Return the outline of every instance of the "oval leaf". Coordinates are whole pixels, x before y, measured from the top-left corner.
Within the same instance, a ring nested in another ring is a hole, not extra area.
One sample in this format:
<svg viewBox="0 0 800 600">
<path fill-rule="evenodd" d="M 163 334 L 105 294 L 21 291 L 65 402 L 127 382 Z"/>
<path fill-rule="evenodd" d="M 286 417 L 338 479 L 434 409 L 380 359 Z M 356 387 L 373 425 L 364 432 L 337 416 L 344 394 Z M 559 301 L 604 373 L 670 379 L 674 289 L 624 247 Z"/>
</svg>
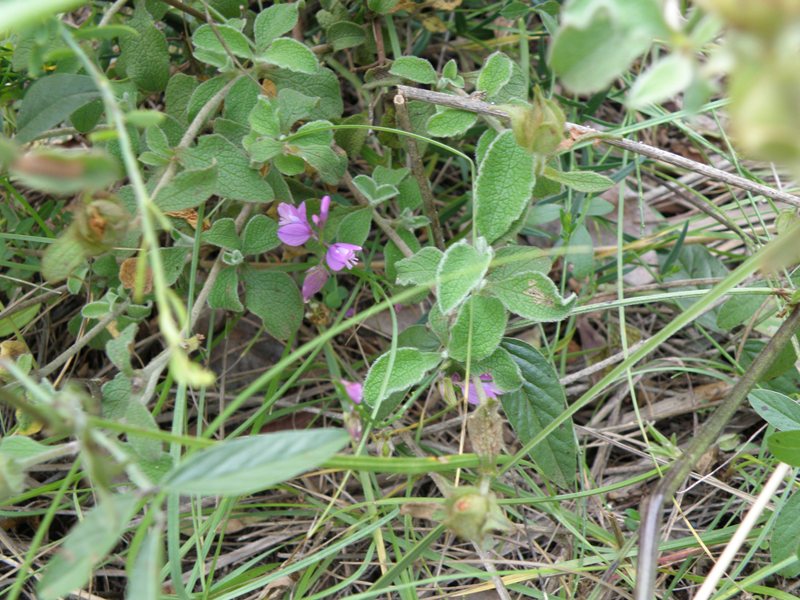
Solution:
<svg viewBox="0 0 800 600">
<path fill-rule="evenodd" d="M 482 252 L 463 240 L 450 246 L 439 263 L 436 276 L 437 288 L 437 300 L 440 308 L 444 314 L 448 314 L 462 302 L 467 296 L 481 281 L 488 269 L 492 256 L 490 251 Z"/>
<path fill-rule="evenodd" d="M 486 296 L 473 296 L 464 304 L 450 332 L 448 351 L 451 358 L 462 362 L 467 360 L 468 356 L 472 360 L 480 360 L 492 354 L 498 346 L 505 332 L 507 321 L 507 313 L 500 301 L 494 298 Z"/>
<path fill-rule="evenodd" d="M 403 391 L 420 382 L 427 373 L 441 362 L 441 355 L 437 353 L 421 352 L 415 348 L 397 348 L 394 353 L 390 351 L 383 354 L 373 363 L 365 380 L 363 391 L 363 401 L 367 406 L 374 407 L 394 392 Z"/>
</svg>

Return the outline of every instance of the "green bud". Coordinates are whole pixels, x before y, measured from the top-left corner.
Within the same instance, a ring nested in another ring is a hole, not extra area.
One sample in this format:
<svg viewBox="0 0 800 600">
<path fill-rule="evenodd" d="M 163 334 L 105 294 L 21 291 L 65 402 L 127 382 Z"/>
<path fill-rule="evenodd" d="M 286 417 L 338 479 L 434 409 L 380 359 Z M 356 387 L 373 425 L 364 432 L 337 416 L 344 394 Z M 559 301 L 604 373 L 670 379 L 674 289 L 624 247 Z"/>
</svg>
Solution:
<svg viewBox="0 0 800 600">
<path fill-rule="evenodd" d="M 477 487 L 465 486 L 460 488 L 456 488 L 447 499 L 445 505 L 446 516 L 444 522 L 447 527 L 461 538 L 483 544 L 492 533 L 508 531 L 511 525 L 498 504 L 495 494 L 491 492 L 482 493 Z"/>
<path fill-rule="evenodd" d="M 523 106 L 519 105 L 508 105 L 504 107 L 509 114 L 513 131 L 518 144 L 533 153 L 546 155 L 555 152 L 564 139 L 565 116 L 559 105 L 552 99 L 545 98 L 537 87 L 532 104 Z"/>
</svg>

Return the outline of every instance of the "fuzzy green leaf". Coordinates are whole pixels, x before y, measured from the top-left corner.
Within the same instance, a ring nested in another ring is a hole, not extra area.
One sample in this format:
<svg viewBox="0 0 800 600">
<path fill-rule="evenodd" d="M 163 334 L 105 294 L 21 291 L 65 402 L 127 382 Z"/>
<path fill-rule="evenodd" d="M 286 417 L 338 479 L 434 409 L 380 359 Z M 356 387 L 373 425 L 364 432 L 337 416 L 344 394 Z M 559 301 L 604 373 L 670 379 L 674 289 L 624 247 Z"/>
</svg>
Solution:
<svg viewBox="0 0 800 600">
<path fill-rule="evenodd" d="M 67 120 L 73 112 L 99 98 L 99 92 L 91 76 L 66 73 L 56 73 L 40 79 L 32 84 L 26 92 L 18 113 L 16 141 L 20 143 L 29 142 L 40 133 Z"/>
<path fill-rule="evenodd" d="M 204 24 L 197 28 L 192 37 L 192 41 L 195 47 L 195 57 L 201 61 L 219 68 L 223 68 L 227 66 L 230 60 L 229 53 L 237 57 L 246 59 L 250 58 L 252 54 L 249 41 L 240 31 L 228 25 L 222 24 L 215 25 L 213 29 L 210 25 Z"/>
<path fill-rule="evenodd" d="M 268 333 L 279 340 L 285 340 L 292 336 L 299 329 L 303 316 L 303 301 L 299 290 L 293 279 L 285 273 L 272 271 L 258 270 L 248 267 L 241 269 L 241 276 L 245 286 L 245 307 L 261 318 Z"/>
<path fill-rule="evenodd" d="M 491 251 L 487 248 L 481 251 L 469 244 L 465 239 L 450 246 L 439 263 L 436 275 L 436 292 L 438 305 L 445 315 L 451 312 L 464 301 L 471 291 L 479 285 L 487 271 L 492 257 Z"/>
<path fill-rule="evenodd" d="M 343 108 L 342 94 L 337 76 L 330 69 L 322 67 L 314 74 L 297 73 L 287 70 L 280 70 L 269 74 L 269 78 L 275 83 L 279 92 L 284 89 L 292 89 L 310 97 L 320 99 L 313 111 L 308 115 L 308 119 L 333 119 L 342 116 Z"/>
<path fill-rule="evenodd" d="M 252 493 L 288 480 L 319 465 L 345 446 L 350 438 L 344 429 L 309 429 L 300 431 L 284 431 L 260 435 L 248 436 L 226 441 L 197 452 L 178 465 L 162 482 L 163 489 L 189 495 L 239 496 Z"/>
<path fill-rule="evenodd" d="M 501 401 L 509 422 L 523 445 L 534 438 L 566 409 L 566 397 L 552 364 L 537 350 L 521 340 L 505 339 L 502 345 L 519 367 L 523 378 L 523 384 L 520 390 L 502 395 Z M 531 457 L 547 477 L 562 487 L 572 487 L 576 479 L 578 450 L 571 420 L 570 418 L 531 451 Z"/>
<path fill-rule="evenodd" d="M 539 272 L 532 272 L 501 280 L 494 281 L 487 286 L 486 291 L 498 298 L 509 311 L 522 317 L 539 322 L 549 322 L 562 320 L 568 316 L 575 301 L 574 295 L 566 299 L 561 297 L 557 287 L 547 275 Z"/>
<path fill-rule="evenodd" d="M 372 221 L 372 208 L 362 208 L 350 213 L 343 217 L 338 226 L 336 239 L 340 242 L 349 243 L 362 246 L 369 234 Z"/>
<path fill-rule="evenodd" d="M 510 58 L 502 52 L 495 52 L 486 59 L 483 66 L 480 71 L 476 86 L 477 90 L 485 92 L 490 97 L 496 94 L 510 81 L 512 74 L 513 64 Z"/>
<path fill-rule="evenodd" d="M 800 430 L 789 430 L 775 433 L 767 437 L 767 442 L 769 450 L 779 460 L 795 467 L 800 467 Z"/>
<path fill-rule="evenodd" d="M 395 266 L 397 272 L 396 283 L 403 285 L 434 285 L 438 268 L 444 254 L 435 247 L 425 247 L 412 256 L 398 261 Z"/>
<path fill-rule="evenodd" d="M 672 98 L 690 85 L 694 76 L 694 63 L 692 59 L 683 53 L 675 53 L 664 58 L 655 63 L 644 73 L 638 77 L 628 96 L 627 103 L 630 108 L 637 109 Z"/>
<path fill-rule="evenodd" d="M 445 107 L 446 108 L 437 108 L 437 112 L 428 119 L 426 126 L 428 134 L 435 137 L 455 137 L 464 134 L 469 128 L 473 126 L 477 119 L 477 114 L 472 112 Z"/>
<path fill-rule="evenodd" d="M 147 92 L 156 92 L 164 90 L 168 83 L 170 76 L 170 58 L 165 33 L 155 26 L 153 19 L 141 4 L 135 11 L 134 18 L 127 23 L 137 31 L 139 35 L 126 35 L 119 38 L 120 54 L 117 64 L 117 68 L 124 71 L 140 90 Z"/>
<path fill-rule="evenodd" d="M 475 217 L 479 231 L 491 244 L 507 232 L 529 204 L 535 181 L 533 157 L 516 143 L 513 132 L 509 130 L 501 133 L 492 141 L 480 166 L 475 188 Z"/>
<path fill-rule="evenodd" d="M 262 62 L 280 67 L 298 73 L 311 74 L 316 73 L 319 69 L 319 63 L 315 55 L 310 49 L 300 42 L 291 38 L 278 38 L 270 45 L 268 49 L 258 55 L 257 60 Z"/>
<path fill-rule="evenodd" d="M 474 366 L 475 374 L 480 375 L 486 373 L 490 374 L 494 383 L 501 391 L 505 393 L 518 390 L 522 385 L 523 381 L 520 368 L 508 352 L 501 345 L 489 357 L 477 362 Z"/>
<path fill-rule="evenodd" d="M 337 51 L 358 46 L 364 43 L 366 39 L 366 35 L 362 26 L 352 22 L 346 21 L 339 21 L 327 29 L 326 33 L 326 37 L 329 43 L 333 45 L 333 50 Z"/>
<path fill-rule="evenodd" d="M 214 192 L 217 186 L 217 177 L 218 171 L 216 163 L 205 168 L 193 170 L 186 170 L 180 173 L 160 191 L 154 202 L 161 210 L 165 212 L 182 210 L 197 207 L 204 203 Z"/>
<path fill-rule="evenodd" d="M 357 188 L 369 201 L 373 205 L 383 202 L 399 194 L 398 189 L 393 185 L 386 184 L 378 185 L 371 177 L 361 174 L 353 178 L 353 183 Z"/>
<path fill-rule="evenodd" d="M 545 178 L 555 181 L 575 190 L 575 191 L 587 193 L 601 192 L 611 188 L 614 184 L 613 180 L 606 176 L 592 171 L 575 171 L 563 172 L 548 166 L 544 170 L 543 174 Z"/>
<path fill-rule="evenodd" d="M 222 248 L 233 250 L 241 250 L 241 241 L 236 231 L 235 221 L 231 218 L 226 217 L 216 220 L 208 231 L 202 233 L 202 239 L 204 243 L 209 243 Z"/>
<path fill-rule="evenodd" d="M 283 3 L 270 6 L 259 13 L 254 22 L 254 33 L 257 50 L 260 52 L 265 50 L 280 36 L 292 30 L 298 20 L 298 3 Z"/>
<path fill-rule="evenodd" d="M 233 266 L 221 269 L 212 287 L 208 296 L 208 304 L 210 308 L 238 312 L 244 311 L 244 307 L 239 298 L 239 283 L 237 270 Z"/>
<path fill-rule="evenodd" d="M 277 223 L 265 215 L 259 214 L 250 218 L 244 229 L 242 236 L 242 244 L 240 249 L 245 256 L 257 255 L 275 248 L 280 245 L 280 241 L 277 235 L 278 227 Z"/>
<path fill-rule="evenodd" d="M 420 382 L 429 371 L 437 366 L 441 361 L 440 353 L 421 352 L 415 348 L 398 348 L 394 353 L 390 351 L 380 356 L 372 365 L 365 380 L 363 391 L 363 400 L 366 405 L 373 408 L 393 393 L 406 390 Z"/>
<path fill-rule="evenodd" d="M 494 298 L 486 296 L 473 296 L 464 303 L 450 332 L 450 339 L 448 345 L 448 352 L 450 357 L 461 362 L 466 361 L 468 357 L 472 360 L 481 360 L 492 354 L 498 346 L 505 332 L 508 316 L 506 311 L 501 302 Z"/>
<path fill-rule="evenodd" d="M 390 74 L 422 84 L 434 84 L 437 80 L 437 75 L 432 65 L 427 60 L 413 56 L 405 56 L 397 59 L 393 62 L 390 70 Z"/>
</svg>

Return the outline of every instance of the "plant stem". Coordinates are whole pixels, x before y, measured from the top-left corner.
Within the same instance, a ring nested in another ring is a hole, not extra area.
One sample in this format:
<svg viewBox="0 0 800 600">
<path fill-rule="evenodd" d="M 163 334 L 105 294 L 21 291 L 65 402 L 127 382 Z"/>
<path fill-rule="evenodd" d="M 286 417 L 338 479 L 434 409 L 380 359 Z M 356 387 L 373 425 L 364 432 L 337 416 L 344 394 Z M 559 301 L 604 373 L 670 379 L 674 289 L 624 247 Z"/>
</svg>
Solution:
<svg viewBox="0 0 800 600">
<path fill-rule="evenodd" d="M 612 137 L 608 134 L 589 127 L 566 122 L 566 130 L 571 134 L 596 138 L 600 142 L 618 147 L 663 163 L 690 170 L 741 189 L 790 204 L 800 208 L 800 199 L 796 196 L 750 180 L 735 174 L 727 172 L 644 143 Z M 493 116 L 508 120 L 510 115 L 500 106 L 490 104 L 473 97 L 464 97 L 399 85 L 396 89 L 407 98 L 425 101 L 430 103 Z"/>
<path fill-rule="evenodd" d="M 666 474 L 643 506 L 639 538 L 636 590 L 635 596 L 636 600 L 652 600 L 654 596 L 660 527 L 663 506 L 666 499 L 672 497 L 696 464 L 699 459 L 713 443 L 736 412 L 753 386 L 764 374 L 784 348 L 790 343 L 800 324 L 800 305 L 794 307 L 791 313 L 768 343 L 756 357 L 741 378 L 692 440 L 683 455 Z"/>
</svg>

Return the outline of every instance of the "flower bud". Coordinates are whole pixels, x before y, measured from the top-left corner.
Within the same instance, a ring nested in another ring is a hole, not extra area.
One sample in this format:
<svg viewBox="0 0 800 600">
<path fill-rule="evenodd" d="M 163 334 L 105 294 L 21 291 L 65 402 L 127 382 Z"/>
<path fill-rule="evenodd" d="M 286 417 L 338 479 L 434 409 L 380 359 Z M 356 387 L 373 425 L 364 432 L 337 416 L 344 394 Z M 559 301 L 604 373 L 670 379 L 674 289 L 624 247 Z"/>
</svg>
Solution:
<svg viewBox="0 0 800 600">
<path fill-rule="evenodd" d="M 555 101 L 544 97 L 537 88 L 533 103 L 527 106 L 513 105 L 504 107 L 510 115 L 512 129 L 518 144 L 533 153 L 540 154 L 550 154 L 556 151 L 564 138 L 564 129 L 566 120 L 563 112 Z"/>
<path fill-rule="evenodd" d="M 498 504 L 495 494 L 491 492 L 481 493 L 477 487 L 465 486 L 455 489 L 445 503 L 446 516 L 444 522 L 446 526 L 461 538 L 483 544 L 492 533 L 508 531 L 511 525 Z"/>
</svg>

